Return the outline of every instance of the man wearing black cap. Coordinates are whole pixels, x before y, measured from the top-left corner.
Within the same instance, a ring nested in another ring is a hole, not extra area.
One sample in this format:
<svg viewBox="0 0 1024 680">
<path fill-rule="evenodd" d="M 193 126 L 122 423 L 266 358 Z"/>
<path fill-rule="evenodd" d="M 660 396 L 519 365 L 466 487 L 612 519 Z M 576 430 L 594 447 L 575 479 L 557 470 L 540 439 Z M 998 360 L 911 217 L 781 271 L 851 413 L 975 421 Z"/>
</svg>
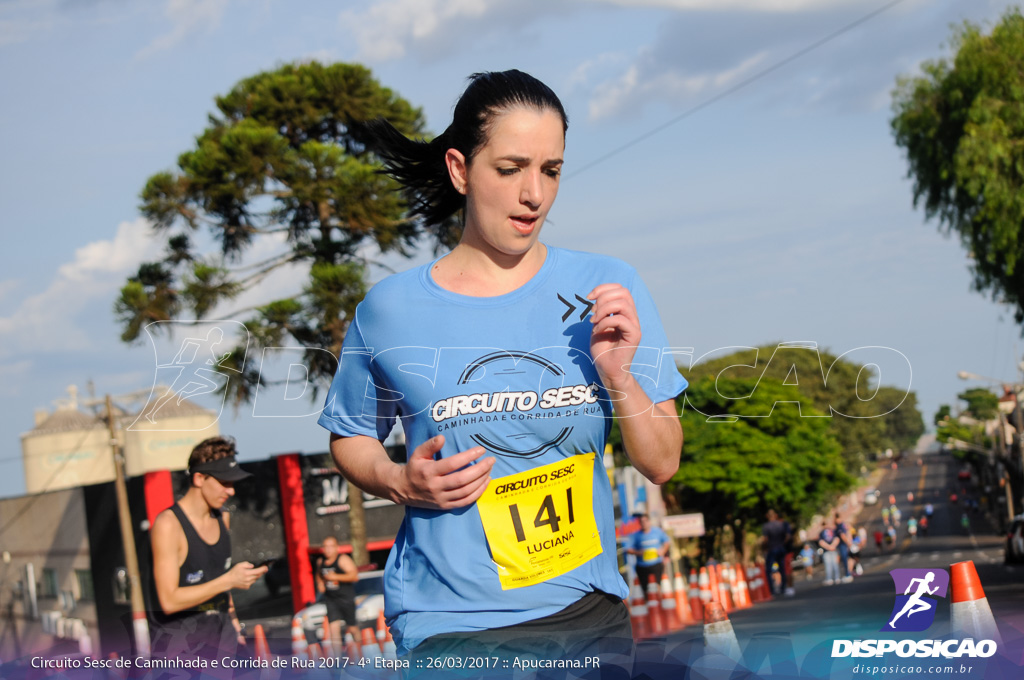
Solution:
<svg viewBox="0 0 1024 680">
<path fill-rule="evenodd" d="M 236 460 L 234 440 L 222 437 L 213 437 L 197 444 L 189 458 L 188 469 L 191 485 L 187 492 L 175 505 L 159 514 L 152 527 L 151 538 L 155 591 L 162 611 L 154 613 L 154 653 L 181 658 L 202 656 L 209 659 L 232 653 L 244 640 L 229 592 L 235 588 L 247 589 L 268 570 L 245 561 L 232 566 L 229 515 L 220 509 L 234 493 L 234 483 L 251 476 L 240 468 Z"/>
</svg>

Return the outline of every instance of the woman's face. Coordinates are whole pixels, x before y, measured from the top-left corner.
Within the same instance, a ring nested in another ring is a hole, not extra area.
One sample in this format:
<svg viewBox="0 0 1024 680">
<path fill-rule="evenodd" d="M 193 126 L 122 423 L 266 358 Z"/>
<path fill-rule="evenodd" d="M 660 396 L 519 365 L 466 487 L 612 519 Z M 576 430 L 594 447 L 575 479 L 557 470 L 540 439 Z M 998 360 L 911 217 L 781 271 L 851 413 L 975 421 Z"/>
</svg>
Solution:
<svg viewBox="0 0 1024 680">
<path fill-rule="evenodd" d="M 467 166 L 458 159 L 449 165 L 456 188 L 466 195 L 465 229 L 463 241 L 499 256 L 517 256 L 527 253 L 537 242 L 541 228 L 558 192 L 564 148 L 563 122 L 555 111 L 529 108 L 515 108 L 496 117 L 492 123 L 487 142 Z M 462 155 L 453 150 L 450 154 Z"/>
</svg>

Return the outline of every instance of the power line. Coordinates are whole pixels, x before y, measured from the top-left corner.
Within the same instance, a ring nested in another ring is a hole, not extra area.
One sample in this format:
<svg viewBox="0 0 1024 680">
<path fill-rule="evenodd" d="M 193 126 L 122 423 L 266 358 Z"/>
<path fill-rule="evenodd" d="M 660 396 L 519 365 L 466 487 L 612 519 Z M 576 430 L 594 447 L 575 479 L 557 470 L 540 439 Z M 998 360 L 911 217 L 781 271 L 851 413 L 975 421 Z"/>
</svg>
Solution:
<svg viewBox="0 0 1024 680">
<path fill-rule="evenodd" d="M 791 63 L 883 13 L 906 1 L 904 0 L 894 0 L 889 3 L 867 14 L 772 65 L 687 110 L 671 119 L 619 146 L 570 173 L 566 173 L 566 179 L 572 178 L 600 164 L 626 150 L 678 123 Z"/>
</svg>

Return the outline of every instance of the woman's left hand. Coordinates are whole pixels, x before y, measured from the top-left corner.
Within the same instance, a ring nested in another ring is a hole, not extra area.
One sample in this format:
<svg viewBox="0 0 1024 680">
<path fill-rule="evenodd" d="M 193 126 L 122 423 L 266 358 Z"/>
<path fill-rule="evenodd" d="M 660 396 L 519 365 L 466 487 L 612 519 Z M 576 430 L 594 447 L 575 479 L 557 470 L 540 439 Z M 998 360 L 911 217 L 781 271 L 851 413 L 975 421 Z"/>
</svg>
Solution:
<svg viewBox="0 0 1024 680">
<path fill-rule="evenodd" d="M 590 347 L 595 366 L 605 386 L 610 389 L 615 389 L 633 378 L 628 370 L 641 339 L 641 330 L 634 301 L 628 289 L 619 284 L 611 283 L 598 285 L 586 297 L 594 302 L 591 319 L 593 326 Z"/>
</svg>

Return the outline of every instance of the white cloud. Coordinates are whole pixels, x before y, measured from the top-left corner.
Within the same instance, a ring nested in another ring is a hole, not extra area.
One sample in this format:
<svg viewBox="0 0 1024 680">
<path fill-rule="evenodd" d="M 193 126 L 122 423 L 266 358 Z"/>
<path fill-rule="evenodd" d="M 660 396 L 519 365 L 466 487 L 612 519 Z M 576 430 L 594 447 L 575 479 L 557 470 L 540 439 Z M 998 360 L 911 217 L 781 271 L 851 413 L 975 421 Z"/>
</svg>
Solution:
<svg viewBox="0 0 1024 680">
<path fill-rule="evenodd" d="M 74 260 L 59 267 L 56 276 L 45 291 L 26 298 L 10 316 L 0 318 L 0 356 L 26 351 L 58 351 L 81 350 L 91 345 L 89 334 L 76 323 L 86 305 L 102 301 L 108 311 L 117 290 L 140 263 L 159 255 L 160 243 L 151 237 L 150 226 L 146 220 L 139 218 L 130 222 L 121 222 L 113 240 L 91 242 L 76 251 Z"/>
<path fill-rule="evenodd" d="M 163 13 L 172 25 L 171 30 L 155 39 L 138 53 L 136 57 L 143 58 L 174 46 L 190 34 L 202 30 L 211 30 L 218 27 L 228 5 L 228 0 L 167 0 Z"/>
<path fill-rule="evenodd" d="M 634 63 L 619 77 L 601 84 L 594 89 L 588 112 L 591 119 L 596 120 L 614 117 L 626 113 L 640 102 L 656 97 L 671 101 L 685 101 L 699 94 L 708 92 L 713 93 L 740 82 L 765 61 L 768 52 L 759 52 L 734 66 L 723 70 L 689 74 L 677 69 L 670 68 L 647 77 L 639 64 Z"/>
<path fill-rule="evenodd" d="M 339 16 L 342 27 L 353 32 L 360 50 L 358 58 L 373 61 L 383 61 L 397 59 L 404 56 L 409 45 L 416 42 L 427 40 L 439 34 L 444 26 L 458 20 L 479 20 L 496 8 L 504 4 L 508 5 L 508 0 L 384 0 L 361 12 L 345 11 Z"/>
</svg>

